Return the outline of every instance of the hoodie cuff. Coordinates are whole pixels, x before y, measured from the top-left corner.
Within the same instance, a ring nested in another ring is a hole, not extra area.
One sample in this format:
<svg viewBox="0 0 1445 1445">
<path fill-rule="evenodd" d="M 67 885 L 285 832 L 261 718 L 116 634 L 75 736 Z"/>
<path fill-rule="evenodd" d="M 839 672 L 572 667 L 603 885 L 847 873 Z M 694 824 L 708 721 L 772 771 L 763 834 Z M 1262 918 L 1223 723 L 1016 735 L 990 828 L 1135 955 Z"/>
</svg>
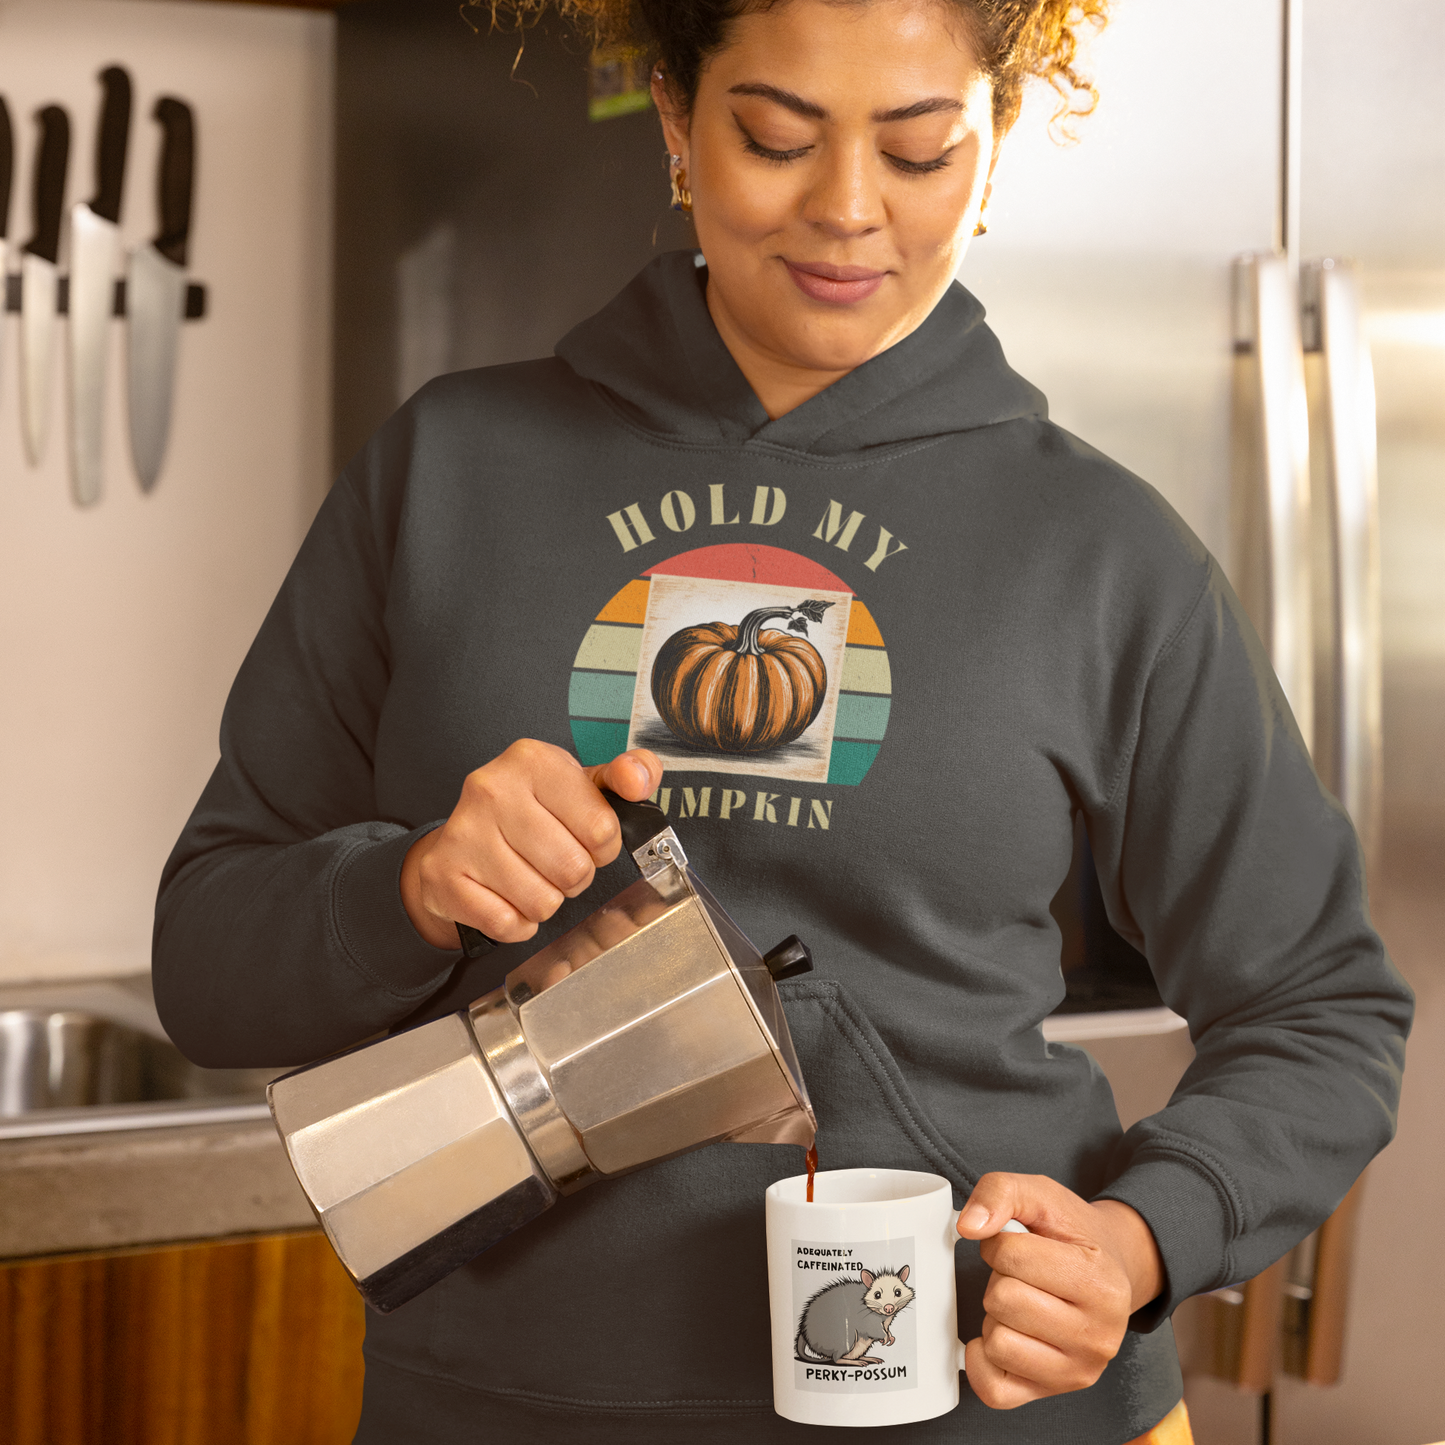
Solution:
<svg viewBox="0 0 1445 1445">
<path fill-rule="evenodd" d="M 366 978 L 402 1002 L 433 992 L 456 965 L 461 951 L 434 948 L 416 932 L 401 900 L 400 873 L 407 852 L 417 840 L 441 825 L 442 819 L 407 832 L 360 844 L 346 856 L 335 878 L 332 891 L 333 914 L 341 941 L 350 959 Z"/>
<path fill-rule="evenodd" d="M 1133 1207 L 1151 1228 L 1165 1269 L 1165 1286 L 1160 1295 L 1131 1315 L 1128 1329 L 1147 1334 L 1164 1322 L 1185 1298 L 1226 1284 L 1228 1254 L 1233 1235 L 1234 1211 L 1222 1184 L 1196 1165 L 1171 1157 L 1155 1157 L 1135 1161 L 1123 1174 L 1095 1196 L 1096 1200 L 1112 1199 Z"/>
</svg>

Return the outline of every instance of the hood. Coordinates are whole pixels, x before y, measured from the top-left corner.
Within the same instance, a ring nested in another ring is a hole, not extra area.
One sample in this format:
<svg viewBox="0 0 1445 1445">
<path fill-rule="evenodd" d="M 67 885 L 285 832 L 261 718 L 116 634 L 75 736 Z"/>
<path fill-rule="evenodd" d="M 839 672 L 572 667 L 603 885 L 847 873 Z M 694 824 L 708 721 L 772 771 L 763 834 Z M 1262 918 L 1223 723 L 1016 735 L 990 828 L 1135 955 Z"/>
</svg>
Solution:
<svg viewBox="0 0 1445 1445">
<path fill-rule="evenodd" d="M 997 339 L 985 324 L 982 304 L 955 281 L 919 329 L 784 416 L 771 421 L 714 327 L 704 297 L 706 270 L 696 265 L 694 251 L 677 251 L 657 257 L 605 308 L 572 330 L 558 345 L 555 353 L 579 375 L 606 389 L 629 416 L 645 429 L 693 441 L 760 441 L 822 456 L 838 456 L 877 447 L 927 439 L 1025 417 L 1044 418 L 1048 409 L 1043 394 L 1008 367 Z"/>
</svg>

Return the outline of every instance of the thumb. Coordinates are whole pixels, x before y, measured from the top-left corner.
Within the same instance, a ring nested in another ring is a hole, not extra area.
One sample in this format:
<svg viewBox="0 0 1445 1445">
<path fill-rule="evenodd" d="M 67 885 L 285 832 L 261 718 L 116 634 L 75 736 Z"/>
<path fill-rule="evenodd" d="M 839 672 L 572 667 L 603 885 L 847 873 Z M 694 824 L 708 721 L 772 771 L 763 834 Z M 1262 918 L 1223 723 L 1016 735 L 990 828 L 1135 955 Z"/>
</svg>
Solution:
<svg viewBox="0 0 1445 1445">
<path fill-rule="evenodd" d="M 642 801 L 659 787 L 663 773 L 663 765 L 654 753 L 645 749 L 635 749 L 618 755 L 606 764 L 592 766 L 584 770 L 598 788 L 609 790 L 630 801 Z"/>
<path fill-rule="evenodd" d="M 1072 1237 L 1075 1231 L 1068 1225 L 1069 1202 L 1082 1202 L 1063 1186 L 1046 1176 L 993 1172 L 981 1177 L 960 1214 L 956 1231 L 964 1238 L 984 1240 L 1002 1232 L 1020 1232 L 1045 1234 L 1055 1238 Z"/>
</svg>

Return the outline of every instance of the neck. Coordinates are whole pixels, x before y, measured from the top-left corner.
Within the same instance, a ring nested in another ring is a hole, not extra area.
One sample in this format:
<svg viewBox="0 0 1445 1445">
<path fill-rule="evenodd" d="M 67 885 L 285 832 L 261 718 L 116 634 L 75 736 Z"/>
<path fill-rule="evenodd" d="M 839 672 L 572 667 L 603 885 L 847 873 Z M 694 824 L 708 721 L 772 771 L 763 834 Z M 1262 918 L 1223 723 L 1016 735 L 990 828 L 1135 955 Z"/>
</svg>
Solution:
<svg viewBox="0 0 1445 1445">
<path fill-rule="evenodd" d="M 710 283 L 705 292 L 710 315 L 722 339 L 770 418 L 775 420 L 806 402 L 855 369 L 849 366 L 838 370 L 815 370 L 790 363 L 755 345 L 736 324 L 725 306 L 720 302 L 716 289 Z"/>
</svg>

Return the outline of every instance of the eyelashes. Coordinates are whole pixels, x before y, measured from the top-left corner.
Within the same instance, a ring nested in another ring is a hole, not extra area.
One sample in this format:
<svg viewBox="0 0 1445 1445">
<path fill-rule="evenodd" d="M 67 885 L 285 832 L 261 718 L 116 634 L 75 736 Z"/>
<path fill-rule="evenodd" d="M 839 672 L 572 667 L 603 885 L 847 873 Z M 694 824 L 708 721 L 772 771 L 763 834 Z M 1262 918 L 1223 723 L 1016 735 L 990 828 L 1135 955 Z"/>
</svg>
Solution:
<svg viewBox="0 0 1445 1445">
<path fill-rule="evenodd" d="M 806 146 L 789 150 L 775 150 L 764 147 L 745 131 L 742 131 L 745 152 L 777 165 L 785 165 L 808 154 L 812 147 Z"/>
<path fill-rule="evenodd" d="M 897 169 L 905 174 L 917 175 L 932 174 L 945 168 L 951 163 L 951 152 L 947 152 L 932 160 L 921 162 L 908 161 L 900 157 L 885 154 L 886 159 Z"/>
<path fill-rule="evenodd" d="M 811 145 L 785 150 L 778 150 L 765 147 L 746 131 L 741 122 L 737 122 L 742 138 L 744 149 L 748 154 L 778 166 L 784 166 L 809 154 L 814 149 Z M 952 148 L 938 157 L 924 162 L 911 161 L 884 152 L 884 159 L 899 172 L 906 175 L 927 175 L 943 170 L 951 163 L 952 152 Z"/>
</svg>

